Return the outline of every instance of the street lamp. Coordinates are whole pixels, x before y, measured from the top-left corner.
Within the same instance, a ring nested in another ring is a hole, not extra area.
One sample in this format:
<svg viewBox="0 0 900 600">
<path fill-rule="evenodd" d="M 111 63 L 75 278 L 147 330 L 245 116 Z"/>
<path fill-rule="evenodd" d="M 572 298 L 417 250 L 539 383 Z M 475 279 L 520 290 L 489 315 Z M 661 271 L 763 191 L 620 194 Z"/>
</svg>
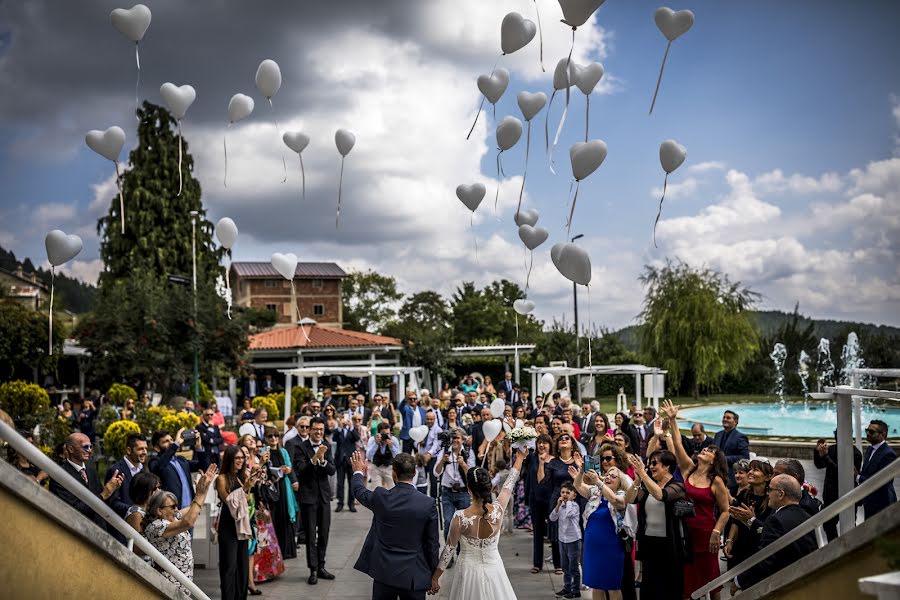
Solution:
<svg viewBox="0 0 900 600">
<path fill-rule="evenodd" d="M 198 211 L 194 210 L 190 212 L 192 222 L 192 252 L 193 274 L 192 278 L 193 286 L 193 307 L 195 334 L 194 339 L 193 383 L 193 391 L 194 407 L 199 406 L 199 359 L 198 355 L 199 347 L 199 331 L 197 319 L 197 266 L 196 243 L 196 227 Z"/>
<path fill-rule="evenodd" d="M 574 316 L 574 322 L 576 338 L 576 368 L 580 369 L 581 365 L 580 354 L 580 337 L 578 315 L 577 283 L 573 282 Z M 580 374 L 576 374 L 576 400 L 580 405 L 582 400 L 581 395 Z M 578 234 L 570 239 L 572 243 L 585 236 L 583 234 Z"/>
</svg>

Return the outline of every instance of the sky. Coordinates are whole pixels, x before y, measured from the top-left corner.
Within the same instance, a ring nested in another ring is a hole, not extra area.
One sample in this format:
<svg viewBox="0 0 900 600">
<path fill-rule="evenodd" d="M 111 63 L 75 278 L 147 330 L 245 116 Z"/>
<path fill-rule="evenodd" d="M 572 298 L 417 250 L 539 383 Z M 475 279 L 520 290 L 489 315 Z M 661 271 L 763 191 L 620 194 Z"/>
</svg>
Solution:
<svg viewBox="0 0 900 600">
<path fill-rule="evenodd" d="M 209 219 L 232 217 L 240 230 L 234 260 L 268 260 L 273 252 L 293 252 L 303 261 L 334 261 L 347 270 L 372 269 L 396 277 L 402 293 L 435 290 L 449 296 L 463 280 L 483 285 L 503 277 L 525 286 L 527 254 L 512 223 L 525 167 L 526 135 L 502 157 L 503 175 L 497 176 L 495 125 L 508 114 L 523 120 L 515 98 L 520 91 L 551 93 L 554 65 L 569 53 L 573 38 L 556 0 L 346 0 L 338 2 L 147 1 L 153 20 L 141 46 L 140 98 L 159 104 L 161 83 L 193 84 L 198 94 L 183 123 Z M 759 308 L 793 310 L 815 317 L 900 325 L 900 35 L 900 2 L 873 0 L 850 11 L 836 1 L 730 2 L 698 0 L 671 8 L 693 10 L 695 26 L 671 44 L 655 110 L 647 114 L 667 41 L 653 23 L 654 2 L 609 0 L 575 34 L 573 62 L 602 62 L 605 73 L 590 99 L 589 138 L 605 140 L 609 153 L 601 166 L 581 183 L 571 231 L 592 259 L 590 294 L 579 289 L 579 317 L 597 327 L 617 328 L 635 323 L 644 295 L 638 279 L 645 265 L 662 265 L 668 258 L 719 270 L 763 295 Z M 116 199 L 113 166 L 83 143 L 86 131 L 119 125 L 127 132 L 123 161 L 136 142 L 134 47 L 108 21 L 115 2 L 0 1 L 0 245 L 46 265 L 43 237 L 56 227 L 84 238 L 85 250 L 63 270 L 92 282 L 101 270 L 96 222 Z M 533 120 L 523 207 L 537 209 L 550 238 L 535 251 L 528 292 L 538 318 L 572 320 L 572 286 L 550 261 L 550 246 L 567 238 L 566 220 L 572 174 L 568 149 L 584 137 L 586 96 L 574 87 L 551 171 L 544 138 L 546 108 Z M 543 25 L 543 71 L 538 38 L 512 55 L 500 57 L 500 22 L 512 10 Z M 469 140 L 465 139 L 482 101 L 475 80 L 498 64 L 510 71 L 512 81 L 493 112 L 487 103 Z M 654 246 L 652 234 L 664 177 L 658 155 L 659 143 L 672 138 L 687 148 L 687 159 L 670 177 Z M 284 80 L 271 109 L 253 83 L 257 65 L 266 57 L 279 62 Z M 237 92 L 253 96 L 257 107 L 251 117 L 228 128 L 228 187 L 223 186 L 227 101 Z M 345 161 L 340 229 L 334 228 L 340 161 L 333 135 L 339 127 L 355 132 L 357 143 Z M 280 140 L 279 131 L 304 131 L 312 140 L 305 152 L 306 198 L 302 199 L 299 160 Z M 485 183 L 487 195 L 473 216 L 454 195 L 458 184 Z M 565 103 L 565 93 L 556 94 L 549 120 L 551 142 Z"/>
</svg>

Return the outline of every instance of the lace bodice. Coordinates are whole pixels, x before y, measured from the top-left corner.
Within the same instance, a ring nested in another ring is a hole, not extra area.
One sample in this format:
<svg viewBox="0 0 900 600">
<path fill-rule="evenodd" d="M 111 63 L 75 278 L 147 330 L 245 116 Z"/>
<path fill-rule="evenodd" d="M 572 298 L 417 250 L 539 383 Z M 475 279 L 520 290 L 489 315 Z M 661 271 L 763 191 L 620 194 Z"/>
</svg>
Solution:
<svg viewBox="0 0 900 600">
<path fill-rule="evenodd" d="M 479 515 L 466 515 L 464 510 L 456 511 L 451 521 L 447 542 L 442 551 L 440 557 L 439 568 L 445 570 L 455 552 L 457 546 L 461 544 L 461 554 L 476 553 L 483 560 L 488 558 L 488 553 L 494 551 L 499 559 L 497 551 L 503 517 L 519 476 L 519 470 L 512 468 L 496 500 L 491 504 L 492 508 L 486 517 Z M 482 521 L 488 521 L 491 531 L 489 535 L 483 538 L 479 534 L 480 525 Z"/>
</svg>

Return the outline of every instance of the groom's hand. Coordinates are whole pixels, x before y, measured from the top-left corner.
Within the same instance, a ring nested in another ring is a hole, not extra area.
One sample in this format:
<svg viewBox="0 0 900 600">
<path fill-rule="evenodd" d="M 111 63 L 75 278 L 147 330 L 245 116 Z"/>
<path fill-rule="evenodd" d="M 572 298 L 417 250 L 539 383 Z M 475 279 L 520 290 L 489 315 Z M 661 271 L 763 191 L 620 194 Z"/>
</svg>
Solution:
<svg viewBox="0 0 900 600">
<path fill-rule="evenodd" d="M 351 466 L 354 472 L 361 471 L 364 478 L 366 478 L 367 474 L 367 464 L 361 452 L 355 451 L 351 457 Z"/>
<path fill-rule="evenodd" d="M 433 574 L 431 589 L 427 592 L 431 595 L 437 595 L 440 590 L 439 577 Z"/>
</svg>

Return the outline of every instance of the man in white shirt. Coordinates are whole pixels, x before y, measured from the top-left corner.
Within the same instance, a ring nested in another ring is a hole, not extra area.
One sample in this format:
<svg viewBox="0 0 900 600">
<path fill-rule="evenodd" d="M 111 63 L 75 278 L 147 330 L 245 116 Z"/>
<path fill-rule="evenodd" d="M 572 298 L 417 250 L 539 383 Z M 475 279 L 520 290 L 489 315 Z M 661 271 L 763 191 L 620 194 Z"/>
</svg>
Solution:
<svg viewBox="0 0 900 600">
<path fill-rule="evenodd" d="M 392 489 L 395 483 L 393 476 L 393 457 L 401 453 L 400 441 L 390 433 L 390 424 L 383 420 L 378 426 L 378 433 L 369 439 L 366 452 L 366 459 L 373 466 L 369 470 L 370 489 L 381 487 Z"/>
<path fill-rule="evenodd" d="M 265 431 L 268 414 L 265 408 L 259 407 L 254 414 L 254 421 L 253 426 L 257 438 L 265 442 Z"/>
</svg>

